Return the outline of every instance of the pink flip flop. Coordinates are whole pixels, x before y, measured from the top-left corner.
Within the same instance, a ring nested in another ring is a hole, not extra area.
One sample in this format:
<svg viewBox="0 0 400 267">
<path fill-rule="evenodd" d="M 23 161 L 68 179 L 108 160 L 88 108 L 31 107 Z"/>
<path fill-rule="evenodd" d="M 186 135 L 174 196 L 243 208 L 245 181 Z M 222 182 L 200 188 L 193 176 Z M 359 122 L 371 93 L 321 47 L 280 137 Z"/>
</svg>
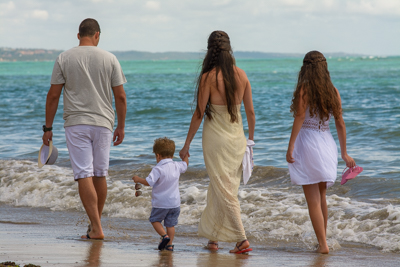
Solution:
<svg viewBox="0 0 400 267">
<path fill-rule="evenodd" d="M 352 179 L 354 178 L 363 171 L 363 168 L 359 166 L 355 165 L 357 166 L 350 168 L 347 167 L 343 170 L 342 175 L 341 185 L 344 185 L 347 181 Z"/>
</svg>

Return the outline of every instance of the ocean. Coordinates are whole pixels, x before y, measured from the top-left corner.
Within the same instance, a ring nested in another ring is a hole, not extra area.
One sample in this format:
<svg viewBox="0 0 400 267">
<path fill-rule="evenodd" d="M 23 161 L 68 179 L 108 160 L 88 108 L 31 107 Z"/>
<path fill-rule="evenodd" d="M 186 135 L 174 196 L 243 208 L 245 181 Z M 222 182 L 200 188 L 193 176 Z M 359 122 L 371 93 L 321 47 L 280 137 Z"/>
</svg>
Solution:
<svg viewBox="0 0 400 267">
<path fill-rule="evenodd" d="M 339 177 L 345 166 L 344 160 L 339 159 L 338 180 L 327 192 L 329 216 L 327 233 L 328 243 L 333 250 L 345 246 L 370 246 L 385 252 L 400 252 L 400 57 L 350 57 L 327 59 L 332 81 L 341 94 L 343 109 L 347 130 L 347 152 L 364 170 L 360 176 L 341 187 Z M 289 246 L 301 246 L 311 249 L 317 244 L 301 187 L 291 185 L 285 157 L 293 120 L 290 111 L 291 98 L 302 62 L 301 58 L 282 58 L 257 60 L 237 60 L 237 65 L 246 71 L 252 87 L 256 120 L 254 160 L 256 166 L 252 177 L 247 185 L 241 185 L 239 192 L 243 221 L 248 237 L 260 244 L 270 245 L 275 242 Z M 37 168 L 38 151 L 42 143 L 42 126 L 45 121 L 45 102 L 50 83 L 50 77 L 54 62 L 0 62 L 0 208 L 24 207 L 38 212 L 37 216 L 46 216 L 46 211 L 63 211 L 80 214 L 83 210 L 71 170 L 65 140 L 62 115 L 63 103 L 61 98 L 53 128 L 53 141 L 59 152 L 59 157 L 55 165 Z M 135 174 L 145 177 L 156 163 L 152 148 L 154 139 L 167 136 L 176 142 L 176 161 L 180 149 L 184 143 L 192 114 L 195 79 L 201 62 L 194 61 L 122 61 L 121 65 L 128 81 L 125 87 L 128 100 L 128 107 L 124 143 L 111 149 L 108 196 L 104 212 L 109 221 L 113 218 L 123 218 L 147 222 L 151 208 L 151 189 L 144 188 L 142 197 L 136 197 L 131 177 Z M 208 181 L 201 148 L 201 127 L 191 145 L 189 170 L 180 178 L 181 212 L 179 223 L 195 233 L 200 216 L 205 206 Z M 339 147 L 334 121 L 331 120 L 330 129 Z M 245 130 L 247 134 L 247 124 L 242 106 Z M 13 220 L 18 222 L 19 218 L 16 214 Z"/>
</svg>

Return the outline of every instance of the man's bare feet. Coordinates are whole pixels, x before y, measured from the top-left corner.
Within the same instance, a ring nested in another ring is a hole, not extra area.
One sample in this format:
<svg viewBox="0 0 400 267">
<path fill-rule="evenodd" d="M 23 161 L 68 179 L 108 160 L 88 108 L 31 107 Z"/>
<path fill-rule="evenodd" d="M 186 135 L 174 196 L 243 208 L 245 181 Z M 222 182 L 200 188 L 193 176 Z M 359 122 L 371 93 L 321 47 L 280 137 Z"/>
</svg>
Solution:
<svg viewBox="0 0 400 267">
<path fill-rule="evenodd" d="M 326 245 L 322 247 L 323 246 L 317 245 L 317 249 L 316 252 L 318 253 L 325 254 L 329 254 L 329 247 Z"/>
<path fill-rule="evenodd" d="M 219 248 L 218 242 L 216 241 L 212 241 L 210 240 L 207 245 L 207 249 L 214 250 L 218 250 Z"/>
<path fill-rule="evenodd" d="M 231 253 L 237 253 L 239 251 L 244 250 L 250 247 L 250 242 L 249 244 L 248 240 L 243 240 L 245 241 L 239 242 L 236 243 L 236 247 L 232 250 L 228 251 Z"/>
</svg>

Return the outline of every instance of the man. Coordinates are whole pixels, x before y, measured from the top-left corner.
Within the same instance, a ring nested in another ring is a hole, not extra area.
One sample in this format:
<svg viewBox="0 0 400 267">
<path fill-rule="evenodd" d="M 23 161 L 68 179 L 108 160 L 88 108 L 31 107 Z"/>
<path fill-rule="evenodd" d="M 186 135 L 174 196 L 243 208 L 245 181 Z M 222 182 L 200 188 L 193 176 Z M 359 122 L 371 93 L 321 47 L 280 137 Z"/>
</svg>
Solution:
<svg viewBox="0 0 400 267">
<path fill-rule="evenodd" d="M 107 193 L 106 177 L 108 173 L 110 148 L 114 123 L 114 111 L 112 105 L 112 92 L 114 96 L 118 123 L 113 135 L 114 146 L 121 144 L 124 138 L 124 133 L 126 110 L 126 97 L 123 85 L 126 80 L 118 61 L 114 55 L 97 47 L 100 36 L 100 27 L 97 21 L 93 19 L 86 19 L 80 23 L 78 36 L 80 45 L 60 54 L 55 63 L 51 79 L 51 86 L 47 95 L 46 106 L 46 123 L 43 127 L 43 143 L 49 146 L 49 140 L 53 140 L 52 126 L 63 87 L 65 131 L 68 150 L 75 180 L 78 181 L 79 195 L 91 223 L 89 233 L 80 238 L 95 239 L 103 239 L 104 235 L 101 224 L 101 216 Z"/>
</svg>

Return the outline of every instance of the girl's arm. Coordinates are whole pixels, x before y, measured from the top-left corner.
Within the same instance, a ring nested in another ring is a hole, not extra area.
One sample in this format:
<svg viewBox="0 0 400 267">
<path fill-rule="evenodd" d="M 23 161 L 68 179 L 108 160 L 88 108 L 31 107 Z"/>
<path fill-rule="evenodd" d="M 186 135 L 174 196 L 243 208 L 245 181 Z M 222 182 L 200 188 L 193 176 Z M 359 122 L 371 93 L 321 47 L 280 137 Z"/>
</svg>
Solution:
<svg viewBox="0 0 400 267">
<path fill-rule="evenodd" d="M 199 105 L 200 112 L 198 112 L 196 108 L 196 110 L 193 115 L 191 121 L 186 140 L 184 146 L 180 152 L 179 153 L 181 159 L 183 160 L 187 154 L 189 158 L 190 156 L 189 151 L 190 145 L 193 139 L 199 128 L 203 118 L 205 109 L 210 96 L 210 87 L 206 80 L 205 81 L 206 74 L 203 74 L 200 84 L 199 89 L 199 93 L 197 101 L 198 101 L 197 105 Z"/>
<path fill-rule="evenodd" d="M 255 114 L 253 105 L 252 96 L 251 86 L 249 81 L 247 78 L 247 82 L 246 87 L 244 92 L 243 101 L 245 109 L 248 124 L 249 138 L 250 140 L 254 140 L 255 120 Z"/>
<path fill-rule="evenodd" d="M 355 163 L 354 159 L 350 157 L 347 153 L 346 142 L 346 128 L 344 120 L 342 114 L 339 116 L 341 117 L 335 118 L 335 124 L 337 131 L 338 136 L 340 145 L 342 159 L 346 162 L 346 166 L 349 167 L 354 167 Z M 340 95 L 337 89 L 335 87 L 338 97 L 341 108 L 341 100 Z"/>
<path fill-rule="evenodd" d="M 292 131 L 290 139 L 286 156 L 286 159 L 288 163 L 294 163 L 295 161 L 292 155 L 294 148 L 295 141 L 305 119 L 306 113 L 306 106 L 307 108 L 306 101 L 308 99 L 303 99 L 304 91 L 303 89 L 300 89 L 300 95 L 298 100 L 299 102 L 298 109 L 295 116 L 293 124 Z"/>
</svg>

